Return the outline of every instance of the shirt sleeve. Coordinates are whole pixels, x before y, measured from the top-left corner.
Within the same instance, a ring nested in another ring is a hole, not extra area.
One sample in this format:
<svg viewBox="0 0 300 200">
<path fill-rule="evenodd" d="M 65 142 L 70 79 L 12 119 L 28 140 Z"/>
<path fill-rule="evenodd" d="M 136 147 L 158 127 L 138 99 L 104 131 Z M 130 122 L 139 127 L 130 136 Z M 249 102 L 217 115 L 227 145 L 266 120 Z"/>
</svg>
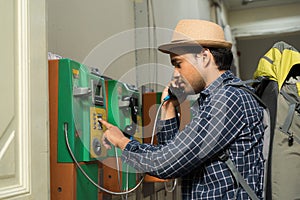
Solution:
<svg viewBox="0 0 300 200">
<path fill-rule="evenodd" d="M 171 118 L 173 119 L 163 120 L 159 121 L 158 126 L 158 128 L 156 128 L 160 131 L 157 133 L 158 145 L 144 144 L 140 144 L 138 141 L 134 140 L 130 141 L 126 146 L 124 150 L 125 151 L 133 152 L 138 153 L 143 153 L 149 151 L 155 151 L 159 149 L 163 146 L 167 144 L 172 141 L 176 134 L 177 132 L 178 134 L 177 122 L 176 118 Z"/>
<path fill-rule="evenodd" d="M 174 138 L 168 138 L 162 142 L 164 145 L 155 146 L 148 144 L 141 144 L 136 141 L 129 142 L 122 154 L 122 161 L 132 166 L 139 171 L 161 178 L 176 178 L 187 174 L 201 165 L 207 160 L 213 157 L 219 152 L 227 147 L 241 131 L 245 125 L 243 121 L 243 115 L 240 98 L 236 95 L 225 90 L 219 90 L 218 94 L 214 95 L 212 99 L 208 99 L 206 104 L 199 107 L 199 111 L 189 124 L 180 132 L 176 135 L 173 128 L 169 131 Z M 161 135 L 167 134 L 168 129 L 163 129 L 167 132 Z"/>
<path fill-rule="evenodd" d="M 176 135 L 178 132 L 177 119 L 175 118 L 171 118 L 173 119 L 163 120 L 159 121 L 158 126 L 158 131 L 157 136 L 158 144 L 164 145 L 168 143 L 173 140 L 173 139 Z"/>
</svg>

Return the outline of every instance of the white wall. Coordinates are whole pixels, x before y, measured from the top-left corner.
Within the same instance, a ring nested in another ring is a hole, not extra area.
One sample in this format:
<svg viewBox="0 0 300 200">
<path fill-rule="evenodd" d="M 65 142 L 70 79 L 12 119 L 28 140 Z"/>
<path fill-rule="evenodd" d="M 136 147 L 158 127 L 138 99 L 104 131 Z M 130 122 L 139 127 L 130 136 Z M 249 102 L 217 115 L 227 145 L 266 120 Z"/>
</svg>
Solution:
<svg viewBox="0 0 300 200">
<path fill-rule="evenodd" d="M 284 41 L 289 44 L 293 46 L 298 50 L 300 50 L 300 32 L 296 32 L 294 33 L 275 35 L 261 36 L 257 38 L 256 37 L 246 38 L 239 38 L 237 41 L 237 48 L 239 52 L 240 56 L 239 55 L 240 62 L 241 72 L 240 74 L 241 78 L 245 80 L 253 78 L 253 74 L 257 67 L 259 60 L 273 45 L 274 44 L 279 41 Z"/>
<path fill-rule="evenodd" d="M 191 0 L 187 1 L 177 0 L 153 0 L 151 8 L 147 0 L 121 0 L 123 1 L 112 0 L 92 1 L 66 0 L 62 1 L 56 0 L 48 1 L 48 41 L 49 51 L 59 54 L 90 66 L 98 66 L 106 75 L 119 80 L 140 86 L 147 82 L 157 82 L 161 85 L 165 85 L 170 78 L 172 69 L 167 55 L 161 54 L 156 51 L 149 51 L 149 46 L 156 48 L 156 45 L 171 41 L 171 32 L 174 28 L 179 20 L 184 18 L 205 19 L 210 19 L 210 9 L 209 0 Z M 147 27 L 156 25 L 156 39 L 151 29 L 143 29 L 141 33 L 136 33 L 135 27 Z M 141 50 L 136 54 L 135 50 L 138 46 Z M 153 62 L 159 64 L 152 65 Z"/>
<path fill-rule="evenodd" d="M 97 45 L 101 45 L 106 40 L 113 36 L 129 29 L 134 29 L 134 20 L 133 1 L 129 0 L 117 0 L 95 1 L 90 0 L 86 1 L 74 0 L 66 0 L 62 1 L 58 0 L 52 0 L 48 2 L 48 48 L 50 52 L 57 53 L 64 57 L 67 57 L 82 63 L 85 59 Z M 115 67 L 112 66 L 113 74 L 109 68 L 107 74 L 117 77 L 121 75 L 125 71 L 133 66 L 135 62 L 134 54 L 130 54 L 125 56 L 120 56 L 118 60 L 113 60 L 110 62 L 116 62 Z M 107 49 L 106 53 L 98 56 L 99 59 L 106 58 L 112 49 Z M 105 66 L 101 66 L 103 62 L 98 62 L 94 64 L 103 70 Z M 117 45 L 112 48 L 117 49 L 119 45 Z"/>
<path fill-rule="evenodd" d="M 191 0 L 187 3 L 180 0 L 166 0 L 162 1 L 156 0 L 151 1 L 135 1 L 135 25 L 137 29 L 135 36 L 136 60 L 136 84 L 138 87 L 145 86 L 156 91 L 161 91 L 165 85 L 169 82 L 172 74 L 173 68 L 170 63 L 169 58 L 170 56 L 157 51 L 157 47 L 161 44 L 170 42 L 175 27 L 179 20 L 184 19 L 203 19 L 210 20 L 210 9 L 209 0 Z"/>
<path fill-rule="evenodd" d="M 275 42 L 283 40 L 289 43 L 299 49 L 300 37 L 300 3 L 294 3 L 285 5 L 264 7 L 247 9 L 235 10 L 229 12 L 229 22 L 231 26 L 234 37 L 237 39 L 237 51 L 240 53 L 239 62 L 240 75 L 242 79 L 248 79 L 252 77 L 260 57 L 264 55 L 268 49 L 272 47 Z"/>
<path fill-rule="evenodd" d="M 296 4 L 291 4 L 276 6 L 265 7 L 255 8 L 243 10 L 231 11 L 229 15 L 229 22 L 236 37 L 241 37 L 259 35 L 264 35 L 277 34 L 281 33 L 299 31 L 300 29 L 300 3 L 294 3 Z"/>
</svg>

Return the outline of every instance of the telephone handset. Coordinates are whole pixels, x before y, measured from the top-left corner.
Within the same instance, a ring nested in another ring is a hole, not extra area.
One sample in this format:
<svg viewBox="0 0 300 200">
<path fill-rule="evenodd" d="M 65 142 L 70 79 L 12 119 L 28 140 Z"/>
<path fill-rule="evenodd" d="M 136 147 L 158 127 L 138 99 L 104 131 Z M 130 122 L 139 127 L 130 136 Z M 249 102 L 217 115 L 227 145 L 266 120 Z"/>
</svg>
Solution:
<svg viewBox="0 0 300 200">
<path fill-rule="evenodd" d="M 129 99 L 129 106 L 131 113 L 131 118 L 132 122 L 131 124 L 126 126 L 124 132 L 128 135 L 133 136 L 135 134 L 137 126 L 137 122 L 138 108 L 138 99 L 136 97 L 132 96 Z"/>
<path fill-rule="evenodd" d="M 164 101 L 171 100 L 169 99 L 173 100 L 177 100 L 184 95 L 186 95 L 183 93 L 185 93 L 183 89 L 181 88 L 170 86 L 168 89 L 168 97 L 167 95 L 164 99 Z"/>
</svg>

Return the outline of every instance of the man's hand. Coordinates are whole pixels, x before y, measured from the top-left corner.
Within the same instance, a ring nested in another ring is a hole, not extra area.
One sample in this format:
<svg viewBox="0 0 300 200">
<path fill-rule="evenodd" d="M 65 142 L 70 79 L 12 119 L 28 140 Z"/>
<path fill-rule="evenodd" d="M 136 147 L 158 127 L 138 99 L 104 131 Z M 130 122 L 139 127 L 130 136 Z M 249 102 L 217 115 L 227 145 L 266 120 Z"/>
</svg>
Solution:
<svg viewBox="0 0 300 200">
<path fill-rule="evenodd" d="M 111 144 L 123 150 L 126 146 L 130 139 L 129 139 L 123 135 L 123 134 L 118 127 L 115 126 L 102 119 L 101 119 L 98 121 L 108 129 L 104 132 L 102 140 L 103 144 L 107 149 L 111 149 Z"/>
<path fill-rule="evenodd" d="M 162 107 L 161 114 L 161 120 L 163 120 L 170 119 L 175 117 L 175 107 L 178 103 L 176 99 L 175 100 L 171 99 L 170 99 L 166 101 L 165 102 L 164 101 L 164 99 L 167 95 L 168 97 L 168 87 L 167 87 L 163 90 L 161 98 L 161 102 L 164 102 Z"/>
</svg>

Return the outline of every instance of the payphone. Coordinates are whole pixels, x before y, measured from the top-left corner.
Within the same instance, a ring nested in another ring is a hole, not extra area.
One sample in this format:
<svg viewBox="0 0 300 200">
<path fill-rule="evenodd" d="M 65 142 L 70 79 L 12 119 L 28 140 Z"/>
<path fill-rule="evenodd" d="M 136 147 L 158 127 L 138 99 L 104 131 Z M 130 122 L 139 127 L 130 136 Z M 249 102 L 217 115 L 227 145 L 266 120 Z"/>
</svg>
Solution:
<svg viewBox="0 0 300 200">
<path fill-rule="evenodd" d="M 112 124 L 118 126 L 121 131 L 128 137 L 133 137 L 141 142 L 142 137 L 143 137 L 142 133 L 141 124 L 141 116 L 140 95 L 137 88 L 135 86 L 114 80 L 106 80 L 107 107 L 108 111 L 108 121 Z"/>
<path fill-rule="evenodd" d="M 59 153 L 58 158 L 58 162 L 71 162 L 72 160 L 66 147 L 66 143 L 64 133 L 64 124 L 68 124 L 69 139 L 70 146 L 77 160 L 85 162 L 97 159 L 101 159 L 106 157 L 106 150 L 102 146 L 100 141 L 104 130 L 102 126 L 98 123 L 98 119 L 101 118 L 106 119 L 106 118 L 105 85 L 104 79 L 98 74 L 96 69 L 90 69 L 74 61 L 67 59 L 61 59 L 59 65 L 59 86 L 58 91 L 59 95 L 58 104 L 58 149 Z"/>
<path fill-rule="evenodd" d="M 74 116 L 89 122 L 89 118 L 91 107 L 97 108 L 98 112 L 106 116 L 106 111 L 105 107 L 99 104 L 90 104 L 91 106 L 87 106 L 87 102 L 92 100 L 90 89 L 92 83 L 99 86 L 103 82 L 99 76 L 89 73 L 87 68 L 79 63 L 69 59 L 61 59 L 59 60 L 50 60 L 48 63 L 49 96 L 50 140 L 50 177 L 51 199 L 98 199 L 100 194 L 97 188 L 90 183 L 78 169 L 72 159 L 68 150 L 65 135 L 67 131 L 69 146 L 78 161 L 80 166 L 85 170 L 87 175 L 93 179 L 93 181 L 98 182 L 99 164 L 94 161 L 98 157 L 104 157 L 106 153 L 101 146 L 93 147 L 93 142 L 101 137 L 102 131 L 100 130 L 91 134 L 87 126 L 80 125 L 80 128 L 76 129 Z M 78 116 L 74 113 L 74 107 L 78 107 L 79 104 L 83 104 L 82 109 L 82 115 Z M 82 103 L 79 101 L 78 97 L 83 99 Z M 76 86 L 82 90 L 76 90 Z"/>
<path fill-rule="evenodd" d="M 107 120 L 107 112 L 105 98 L 105 80 L 99 74 L 96 69 L 91 69 L 75 61 L 68 59 L 62 59 L 58 60 L 50 60 L 48 68 L 49 80 L 50 130 L 50 169 L 51 199 L 66 199 L 75 200 L 85 199 L 98 200 L 101 194 L 96 186 L 91 183 L 80 171 L 76 166 L 70 152 L 72 152 L 77 163 L 94 182 L 100 183 L 99 176 L 99 169 L 102 165 L 97 160 L 105 159 L 107 155 L 106 149 L 102 147 L 101 140 L 104 129 L 97 121 L 99 117 Z"/>
<path fill-rule="evenodd" d="M 51 199 L 62 199 L 79 200 L 84 199 L 97 200 L 101 199 L 106 193 L 113 194 L 126 194 L 138 187 L 141 182 L 137 183 L 137 176 L 135 170 L 121 163 L 121 150 L 116 148 L 108 151 L 102 144 L 102 138 L 105 128 L 98 120 L 101 118 L 119 127 L 127 137 L 136 139 L 142 142 L 142 129 L 139 100 L 139 94 L 137 89 L 130 85 L 116 81 L 100 75 L 97 69 L 91 68 L 70 59 L 49 60 L 49 94 L 50 116 L 50 169 L 51 191 Z"/>
<path fill-rule="evenodd" d="M 134 86 L 111 79 L 105 81 L 106 85 L 108 121 L 112 124 L 118 127 L 128 138 L 137 140 L 141 142 L 143 137 L 140 104 L 140 95 L 137 88 Z M 118 173 L 118 171 L 122 171 L 121 178 L 122 176 L 122 186 L 118 188 L 110 184 L 103 183 L 104 185 L 114 191 L 125 191 L 136 186 L 138 179 L 137 175 L 134 169 L 127 165 L 122 163 L 120 159 L 121 153 L 121 149 L 113 148 L 107 151 L 107 155 L 111 158 L 111 162 L 119 162 L 119 170 L 107 171 L 110 169 L 104 168 L 103 173 L 112 177 L 116 177 L 116 173 Z"/>
</svg>

